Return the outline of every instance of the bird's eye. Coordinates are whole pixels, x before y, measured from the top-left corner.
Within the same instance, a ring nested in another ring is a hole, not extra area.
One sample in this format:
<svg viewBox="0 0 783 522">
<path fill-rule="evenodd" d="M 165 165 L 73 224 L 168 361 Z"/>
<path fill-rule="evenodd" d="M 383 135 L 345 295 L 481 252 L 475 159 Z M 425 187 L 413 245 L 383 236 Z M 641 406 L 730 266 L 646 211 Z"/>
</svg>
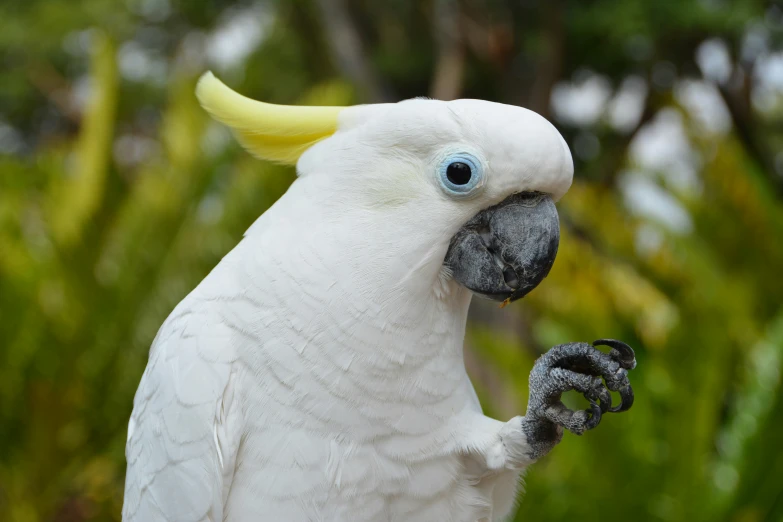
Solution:
<svg viewBox="0 0 783 522">
<path fill-rule="evenodd" d="M 472 176 L 472 172 L 470 166 L 463 162 L 454 162 L 448 165 L 446 174 L 449 181 L 455 185 L 465 185 L 469 183 Z"/>
<path fill-rule="evenodd" d="M 474 195 L 483 184 L 484 178 L 483 165 L 474 155 L 466 152 L 459 152 L 461 153 L 451 154 L 442 160 L 439 171 L 439 180 L 442 187 L 445 192 L 452 197 L 465 197 Z"/>
</svg>

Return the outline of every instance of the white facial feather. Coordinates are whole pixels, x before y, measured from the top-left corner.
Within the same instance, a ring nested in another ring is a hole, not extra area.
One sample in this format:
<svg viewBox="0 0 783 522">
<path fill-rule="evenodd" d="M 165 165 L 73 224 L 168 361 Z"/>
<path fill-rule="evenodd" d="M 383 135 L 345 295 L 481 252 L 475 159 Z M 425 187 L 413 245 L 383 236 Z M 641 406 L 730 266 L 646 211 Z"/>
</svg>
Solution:
<svg viewBox="0 0 783 522">
<path fill-rule="evenodd" d="M 398 103 L 348 107 L 340 113 L 338 131 L 306 152 L 299 161 L 300 176 L 330 168 L 337 162 L 344 165 L 346 171 L 358 175 L 354 182 L 361 185 L 380 177 L 382 182 L 391 183 L 384 172 L 378 172 L 379 160 L 390 161 L 400 160 L 414 163 L 419 168 L 418 177 L 432 181 L 435 162 L 443 150 L 466 148 L 479 151 L 491 169 L 485 196 L 478 201 L 480 205 L 487 206 L 498 202 L 514 192 L 537 191 L 549 193 L 556 201 L 569 189 L 573 175 L 573 164 L 569 149 L 557 129 L 543 117 L 527 109 L 478 100 L 458 100 L 446 102 L 436 100 L 414 99 Z M 329 165 L 323 164 L 328 157 Z"/>
<path fill-rule="evenodd" d="M 556 201 L 566 192 L 572 182 L 573 166 L 569 148 L 555 127 L 540 115 L 526 109 L 477 100 L 442 101 L 414 99 L 398 103 L 349 107 L 340 114 L 337 133 L 306 150 L 298 162 L 300 181 L 319 185 L 318 196 L 333 215 L 332 219 L 345 223 L 346 239 L 370 233 L 380 251 L 370 251 L 371 246 L 344 253 L 383 270 L 388 266 L 383 260 L 408 259 L 409 270 L 422 269 L 422 263 L 429 262 L 424 274 L 434 283 L 450 239 L 463 224 L 482 209 L 498 203 L 514 192 L 538 191 L 550 194 Z M 470 151 L 486 166 L 486 181 L 482 191 L 468 199 L 455 199 L 444 192 L 438 182 L 438 164 L 448 152 Z M 395 273 L 395 277 L 405 277 L 409 272 Z"/>
</svg>

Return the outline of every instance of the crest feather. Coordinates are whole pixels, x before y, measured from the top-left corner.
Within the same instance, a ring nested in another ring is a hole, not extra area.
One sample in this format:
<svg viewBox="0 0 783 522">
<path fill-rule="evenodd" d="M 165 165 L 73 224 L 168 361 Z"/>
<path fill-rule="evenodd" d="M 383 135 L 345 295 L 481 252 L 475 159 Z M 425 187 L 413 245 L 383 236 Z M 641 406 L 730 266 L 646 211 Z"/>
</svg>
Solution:
<svg viewBox="0 0 783 522">
<path fill-rule="evenodd" d="M 215 119 L 231 128 L 240 143 L 252 154 L 262 159 L 288 164 L 295 164 L 302 153 L 315 143 L 333 134 L 337 130 L 338 115 L 345 107 L 314 107 L 279 105 L 266 103 L 250 99 L 232 90 L 215 77 L 211 72 L 207 72 L 200 79 L 196 88 L 196 95 L 203 108 Z"/>
</svg>

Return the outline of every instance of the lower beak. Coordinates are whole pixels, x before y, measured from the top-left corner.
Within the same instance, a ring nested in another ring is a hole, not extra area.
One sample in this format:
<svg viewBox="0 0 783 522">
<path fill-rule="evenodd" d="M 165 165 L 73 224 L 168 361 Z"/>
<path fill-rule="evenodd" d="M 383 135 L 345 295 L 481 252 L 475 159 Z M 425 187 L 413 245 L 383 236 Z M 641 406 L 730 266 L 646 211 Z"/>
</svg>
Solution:
<svg viewBox="0 0 783 522">
<path fill-rule="evenodd" d="M 556 257 L 559 241 L 559 223 L 557 211 L 551 198 L 545 194 L 528 192 L 513 194 L 497 205 L 482 211 L 462 227 L 452 239 L 445 260 L 446 266 L 450 269 L 455 280 L 475 293 L 498 301 L 511 302 L 523 297 L 539 284 L 548 274 Z"/>
</svg>

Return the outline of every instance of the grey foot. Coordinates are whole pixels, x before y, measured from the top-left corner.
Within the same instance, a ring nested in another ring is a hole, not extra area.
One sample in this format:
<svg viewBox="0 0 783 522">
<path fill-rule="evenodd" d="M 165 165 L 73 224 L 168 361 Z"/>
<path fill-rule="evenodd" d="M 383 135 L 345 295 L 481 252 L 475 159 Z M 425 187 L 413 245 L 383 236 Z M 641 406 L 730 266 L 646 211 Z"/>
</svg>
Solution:
<svg viewBox="0 0 783 522">
<path fill-rule="evenodd" d="M 555 346 L 537 360 L 530 375 L 529 383 L 530 395 L 527 412 L 523 421 L 523 429 L 533 453 L 532 458 L 537 458 L 548 452 L 562 438 L 563 428 L 579 435 L 599 424 L 604 413 L 625 411 L 631 407 L 634 398 L 627 374 L 636 364 L 634 352 L 627 344 L 615 340 L 601 339 L 591 345 L 587 343 L 571 343 Z M 562 393 L 575 390 L 583 394 L 590 403 L 590 408 L 586 410 L 572 411 L 561 402 Z M 621 403 L 613 408 L 610 391 L 620 392 Z M 611 351 L 607 354 L 594 347 L 602 345 L 612 347 Z"/>
</svg>

